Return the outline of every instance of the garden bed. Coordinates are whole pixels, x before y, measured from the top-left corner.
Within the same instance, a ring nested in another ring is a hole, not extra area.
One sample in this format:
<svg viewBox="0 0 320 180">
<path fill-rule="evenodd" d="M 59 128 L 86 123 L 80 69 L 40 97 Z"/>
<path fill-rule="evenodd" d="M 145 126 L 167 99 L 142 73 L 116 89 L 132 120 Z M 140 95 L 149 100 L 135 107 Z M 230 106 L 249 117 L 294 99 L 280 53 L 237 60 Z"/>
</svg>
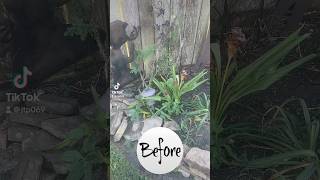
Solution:
<svg viewBox="0 0 320 180">
<path fill-rule="evenodd" d="M 290 98 L 301 98 L 306 102 L 312 120 L 319 120 L 320 90 L 320 65 L 318 57 L 313 60 L 308 62 L 297 68 L 265 90 L 243 97 L 231 106 L 227 113 L 227 118 L 225 127 L 231 126 L 235 124 L 248 123 L 252 126 L 262 131 L 266 125 L 270 122 L 270 117 L 266 116 L 266 112 L 275 106 L 279 106 Z M 239 69 L 247 66 L 252 63 L 264 53 L 286 38 L 302 24 L 296 26 L 296 28 L 287 26 L 286 21 L 287 17 L 274 16 L 272 9 L 264 11 L 263 20 L 257 20 L 257 17 L 261 17 L 261 11 L 254 11 L 238 13 L 233 15 L 230 22 L 231 28 L 238 27 L 246 36 L 246 42 L 241 45 L 238 50 L 238 54 L 234 60 L 236 61 Z M 311 53 L 319 53 L 320 25 L 320 11 L 307 11 L 303 17 L 303 28 L 301 34 L 308 33 L 312 33 L 310 38 L 308 38 L 290 53 L 285 59 L 284 64 L 292 62 Z M 277 167 L 263 168 L 249 168 L 254 170 L 248 170 L 242 165 L 225 165 L 212 171 L 214 179 L 226 179 L 230 180 L 243 179 L 264 179 L 268 178 L 279 171 L 272 169 Z M 257 147 L 258 145 L 251 142 L 245 139 L 237 139 L 238 142 L 234 142 L 236 155 L 248 155 L 249 159 L 256 159 L 269 156 L 272 149 L 265 149 Z M 298 103 L 292 103 L 285 109 L 291 112 L 301 114 L 297 116 L 302 118 L 300 107 Z M 297 128 L 298 134 L 303 135 Z"/>
<path fill-rule="evenodd" d="M 170 79 L 174 79 L 179 77 L 179 75 L 170 75 L 166 78 L 156 77 L 147 89 L 137 89 L 129 87 L 142 87 L 140 82 L 136 82 L 139 84 L 130 84 L 121 91 L 123 95 L 111 95 L 111 112 L 110 131 L 112 146 L 116 146 L 123 157 L 131 164 L 132 168 L 137 170 L 141 176 L 150 179 L 189 179 L 196 175 L 187 170 L 181 170 L 182 166 L 188 168 L 188 164 L 183 161 L 180 167 L 170 173 L 161 176 L 152 174 L 146 171 L 139 163 L 136 154 L 137 141 L 144 132 L 154 127 L 166 127 L 176 132 L 180 137 L 185 147 L 184 151 L 186 156 L 189 148 L 196 147 L 209 152 L 210 146 L 210 133 L 209 112 L 208 110 L 210 101 L 209 90 L 209 82 L 204 80 L 209 77 L 202 72 L 195 72 L 189 73 L 184 82 L 179 82 L 182 86 L 187 86 L 190 81 L 198 75 L 199 79 L 195 82 L 203 82 L 200 87 L 194 83 L 191 87 L 188 93 L 176 99 L 180 102 L 176 111 L 169 107 L 173 101 L 165 98 L 164 94 L 170 91 L 164 90 L 170 86 Z M 146 92 L 156 90 L 150 97 L 144 99 L 144 94 L 149 94 Z M 148 98 L 158 99 L 149 106 Z M 160 83 L 167 83 L 168 87 L 160 87 Z M 176 89 L 177 93 L 180 93 L 181 89 Z M 205 160 L 209 161 L 209 157 Z M 200 73 L 204 75 L 199 76 Z M 183 176 L 181 172 L 185 173 Z M 173 95 L 169 97 L 175 97 Z M 178 81 L 173 82 L 178 83 Z"/>
</svg>

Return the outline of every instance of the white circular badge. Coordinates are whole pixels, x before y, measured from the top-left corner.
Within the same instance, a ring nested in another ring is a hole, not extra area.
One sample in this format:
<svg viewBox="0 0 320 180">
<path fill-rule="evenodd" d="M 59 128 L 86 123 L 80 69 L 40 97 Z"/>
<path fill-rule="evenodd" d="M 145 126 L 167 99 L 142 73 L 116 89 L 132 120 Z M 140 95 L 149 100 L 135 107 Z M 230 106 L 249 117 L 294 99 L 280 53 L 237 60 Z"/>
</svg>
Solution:
<svg viewBox="0 0 320 180">
<path fill-rule="evenodd" d="M 142 135 L 138 142 L 137 147 L 137 156 L 140 163 L 146 170 L 152 173 L 157 174 L 165 174 L 170 172 L 179 166 L 182 160 L 183 156 L 183 145 L 181 140 L 177 134 L 173 131 L 167 128 L 161 127 L 157 127 L 149 130 L 142 134 Z"/>
</svg>

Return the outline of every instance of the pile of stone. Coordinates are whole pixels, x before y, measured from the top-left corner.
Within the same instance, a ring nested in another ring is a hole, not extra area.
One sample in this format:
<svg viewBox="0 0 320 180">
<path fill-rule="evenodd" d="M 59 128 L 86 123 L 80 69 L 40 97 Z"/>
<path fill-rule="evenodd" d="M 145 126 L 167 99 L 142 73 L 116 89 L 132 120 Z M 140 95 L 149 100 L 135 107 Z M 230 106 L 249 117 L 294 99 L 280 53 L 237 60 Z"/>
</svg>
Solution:
<svg viewBox="0 0 320 180">
<path fill-rule="evenodd" d="M 76 128 L 80 125 L 79 106 L 76 100 L 68 98 L 63 98 L 53 95 L 44 94 L 39 97 L 39 101 L 26 103 L 25 107 L 31 107 L 35 106 L 43 108 L 44 112 L 28 113 L 15 112 L 14 109 L 18 107 L 17 103 L 0 102 L 0 179 L 21 180 L 50 180 L 59 179 L 67 174 L 67 163 L 61 159 L 62 152 L 56 151 L 50 151 L 53 149 L 61 142 L 72 129 Z"/>
<path fill-rule="evenodd" d="M 190 175 L 194 176 L 194 179 L 205 180 L 210 180 L 210 152 L 196 147 L 190 148 L 186 145 L 184 145 L 184 154 L 185 154 L 182 162 L 178 170 L 184 177 L 190 177 Z"/>
<path fill-rule="evenodd" d="M 176 131 L 180 130 L 180 126 L 174 121 L 163 121 L 163 119 L 159 117 L 153 117 L 149 118 L 139 121 L 130 121 L 128 115 L 128 110 L 130 102 L 135 101 L 124 98 L 119 99 L 112 99 L 110 109 L 111 114 L 110 125 L 110 135 L 113 136 L 113 141 L 119 143 L 126 142 L 120 139 L 124 139 L 127 141 L 138 141 L 142 134 L 148 130 L 155 127 L 165 127 L 170 129 Z M 192 176 L 196 179 L 202 180 L 206 180 L 210 179 L 210 152 L 196 147 L 190 148 L 186 145 L 184 145 L 184 156 L 183 160 L 181 164 L 177 169 L 184 177 L 188 178 Z"/>
</svg>

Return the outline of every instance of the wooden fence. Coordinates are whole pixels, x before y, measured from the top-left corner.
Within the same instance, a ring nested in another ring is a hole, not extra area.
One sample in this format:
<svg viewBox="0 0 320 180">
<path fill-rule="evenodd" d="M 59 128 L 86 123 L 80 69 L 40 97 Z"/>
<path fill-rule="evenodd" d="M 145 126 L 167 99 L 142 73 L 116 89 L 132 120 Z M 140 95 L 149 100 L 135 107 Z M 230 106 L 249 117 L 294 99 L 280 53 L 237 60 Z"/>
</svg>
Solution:
<svg viewBox="0 0 320 180">
<path fill-rule="evenodd" d="M 210 13 L 210 0 L 119 0 L 118 2 L 120 9 L 121 18 L 127 22 L 141 28 L 139 37 L 133 42 L 136 49 L 143 49 L 155 45 L 156 49 L 156 53 L 154 57 L 146 62 L 144 66 L 147 75 L 151 72 L 155 61 L 159 60 L 159 57 L 164 50 L 164 46 L 163 39 L 169 36 L 169 33 L 172 33 L 172 28 L 176 31 L 178 38 L 177 44 L 170 49 L 171 56 L 174 57 L 176 63 L 182 65 L 190 65 L 195 64 L 199 55 L 203 43 L 209 33 Z"/>
</svg>

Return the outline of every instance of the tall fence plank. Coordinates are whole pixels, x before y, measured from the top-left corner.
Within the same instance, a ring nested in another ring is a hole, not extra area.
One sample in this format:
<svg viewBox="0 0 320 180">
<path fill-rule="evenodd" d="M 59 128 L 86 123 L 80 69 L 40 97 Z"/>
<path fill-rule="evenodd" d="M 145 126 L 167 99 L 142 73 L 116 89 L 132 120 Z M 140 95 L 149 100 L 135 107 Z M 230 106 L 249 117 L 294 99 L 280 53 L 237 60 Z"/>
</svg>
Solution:
<svg viewBox="0 0 320 180">
<path fill-rule="evenodd" d="M 209 29 L 210 15 L 210 2 L 205 0 L 201 0 L 202 2 L 202 6 L 201 11 L 199 15 L 198 26 L 195 41 L 193 57 L 192 64 L 194 64 L 198 59 L 200 51 L 201 53 L 201 48 L 206 48 L 202 46 L 206 38 Z"/>
<path fill-rule="evenodd" d="M 126 22 L 135 26 L 138 27 L 140 26 L 140 18 L 139 13 L 138 0 L 132 0 L 128 1 L 122 1 L 123 5 L 124 17 L 126 20 Z M 137 40 L 133 42 L 136 49 L 141 49 L 142 47 L 141 43 L 141 39 L 139 35 L 137 39 Z"/>
<path fill-rule="evenodd" d="M 171 8 L 170 23 L 172 28 L 172 32 L 170 33 L 174 33 L 177 39 L 178 43 L 174 45 L 172 49 L 170 49 L 170 52 L 172 56 L 176 61 L 176 64 L 180 66 L 181 59 L 186 58 L 181 56 L 183 56 L 182 51 L 182 47 L 180 46 L 184 45 L 185 37 L 185 32 L 184 34 L 185 28 L 185 17 L 187 12 L 186 11 L 186 1 L 184 0 L 172 0 L 171 4 Z"/>
<path fill-rule="evenodd" d="M 152 1 L 153 5 L 153 15 L 154 17 L 155 45 L 158 47 L 156 51 L 156 56 L 158 60 L 159 57 L 161 52 L 162 53 L 163 52 L 162 49 L 165 48 L 163 44 L 168 35 L 170 28 L 169 30 L 170 24 L 170 0 L 154 0 Z"/>
<path fill-rule="evenodd" d="M 185 42 L 184 46 L 183 51 L 184 56 L 182 60 L 182 64 L 185 65 L 191 64 L 193 60 L 193 56 L 195 44 L 197 30 L 199 26 L 199 18 L 198 20 L 201 10 L 202 0 L 196 0 L 198 1 L 190 0 L 186 0 L 186 16 L 184 21 L 185 23 Z"/>
<path fill-rule="evenodd" d="M 132 0 L 128 1 L 123 1 L 124 17 L 126 22 L 141 27 L 140 36 L 134 41 L 135 49 L 143 49 L 148 48 L 154 44 L 156 48 L 156 53 L 155 57 L 145 62 L 144 67 L 147 77 L 154 69 L 154 63 L 165 51 L 168 47 L 164 45 L 164 39 L 171 37 L 175 37 L 175 44 L 170 46 L 170 55 L 177 65 L 185 65 L 196 64 L 200 52 L 208 31 L 209 26 L 210 8 L 210 0 Z"/>
<path fill-rule="evenodd" d="M 141 37 L 141 41 L 142 49 L 145 48 L 149 47 L 153 45 L 155 40 L 154 33 L 154 28 L 153 23 L 154 25 L 153 12 L 152 1 L 148 0 L 138 0 L 139 11 L 140 17 Z M 153 68 L 154 58 L 150 58 L 152 59 L 148 59 L 148 61 L 145 61 L 144 65 L 144 69 L 147 77 L 148 76 L 151 74 Z"/>
</svg>

